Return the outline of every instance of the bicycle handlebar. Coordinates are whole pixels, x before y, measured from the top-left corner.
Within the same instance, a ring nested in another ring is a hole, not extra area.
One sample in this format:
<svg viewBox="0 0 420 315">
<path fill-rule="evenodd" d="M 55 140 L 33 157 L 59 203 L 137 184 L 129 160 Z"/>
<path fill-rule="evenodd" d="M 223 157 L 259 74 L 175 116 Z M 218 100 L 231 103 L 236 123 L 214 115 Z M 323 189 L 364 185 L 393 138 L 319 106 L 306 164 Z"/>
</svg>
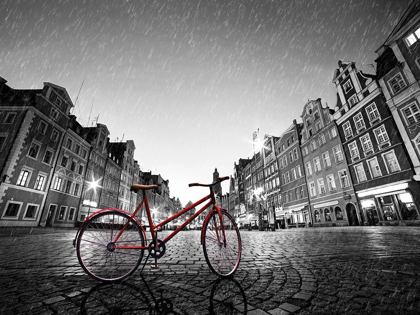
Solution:
<svg viewBox="0 0 420 315">
<path fill-rule="evenodd" d="M 218 177 L 217 180 L 210 184 L 191 183 L 187 186 L 191 187 L 195 186 L 208 187 L 214 186 L 214 185 L 230 178 L 229 176 L 225 176 L 223 177 Z"/>
</svg>

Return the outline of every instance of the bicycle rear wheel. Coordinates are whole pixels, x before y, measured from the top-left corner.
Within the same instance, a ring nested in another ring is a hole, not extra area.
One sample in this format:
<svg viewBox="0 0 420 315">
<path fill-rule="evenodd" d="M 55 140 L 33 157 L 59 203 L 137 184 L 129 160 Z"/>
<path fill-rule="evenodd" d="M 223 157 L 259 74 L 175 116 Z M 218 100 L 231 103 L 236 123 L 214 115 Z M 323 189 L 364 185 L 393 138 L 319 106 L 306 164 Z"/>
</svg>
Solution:
<svg viewBox="0 0 420 315">
<path fill-rule="evenodd" d="M 118 210 L 109 210 L 97 214 L 91 217 L 83 226 L 78 235 L 76 248 L 78 260 L 86 273 L 98 280 L 106 282 L 119 281 L 131 275 L 138 267 L 143 257 L 144 249 L 122 249 L 117 247 L 122 246 L 144 246 L 144 236 L 143 231 L 136 221 L 132 220 L 116 242 L 114 242 L 115 238 L 129 220 L 130 216 Z"/>
<path fill-rule="evenodd" d="M 204 227 L 204 233 L 203 250 L 205 258 L 211 270 L 216 274 L 222 277 L 227 277 L 233 274 L 236 270 L 238 268 L 241 256 L 241 240 L 239 230 L 232 216 L 224 210 L 221 210 L 222 219 L 226 237 L 226 243 L 223 242 L 223 236 L 222 225 L 217 211 L 212 212 Z"/>
</svg>

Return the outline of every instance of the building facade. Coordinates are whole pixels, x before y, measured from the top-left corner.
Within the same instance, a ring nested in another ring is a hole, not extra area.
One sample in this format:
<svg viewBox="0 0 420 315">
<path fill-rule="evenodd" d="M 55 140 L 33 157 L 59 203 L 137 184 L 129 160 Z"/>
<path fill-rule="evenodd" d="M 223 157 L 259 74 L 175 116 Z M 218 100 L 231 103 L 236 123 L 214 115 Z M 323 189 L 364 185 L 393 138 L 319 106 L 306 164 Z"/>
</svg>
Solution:
<svg viewBox="0 0 420 315">
<path fill-rule="evenodd" d="M 277 156 L 280 174 L 281 184 L 280 188 L 282 196 L 282 208 L 279 219 L 284 221 L 284 228 L 299 227 L 303 227 L 308 226 L 311 222 L 311 218 L 309 208 L 309 203 L 306 179 L 304 175 L 302 155 L 300 149 L 300 141 L 302 125 L 293 120 L 292 125 L 281 135 L 281 139 L 279 144 Z"/>
<path fill-rule="evenodd" d="M 333 111 L 322 105 L 320 98 L 316 100 L 308 101 L 305 105 L 301 116 L 303 122 L 301 148 L 305 172 L 308 188 L 312 221 L 313 226 L 341 226 L 352 225 L 353 221 L 348 218 L 345 208 L 353 206 L 351 201 L 356 202 L 356 197 L 353 188 L 337 127 L 332 115 Z"/>
<path fill-rule="evenodd" d="M 414 202 L 420 194 L 418 184 L 413 179 L 414 172 L 407 156 L 407 152 L 380 87 L 374 77 L 357 70 L 354 62 L 338 62 L 339 68 L 335 71 L 333 79 L 338 91 L 338 100 L 334 115 L 337 122 L 355 191 L 360 204 L 348 209 L 348 218 L 356 220 L 355 225 L 397 224 L 408 219 L 407 215 L 417 210 Z"/>
</svg>

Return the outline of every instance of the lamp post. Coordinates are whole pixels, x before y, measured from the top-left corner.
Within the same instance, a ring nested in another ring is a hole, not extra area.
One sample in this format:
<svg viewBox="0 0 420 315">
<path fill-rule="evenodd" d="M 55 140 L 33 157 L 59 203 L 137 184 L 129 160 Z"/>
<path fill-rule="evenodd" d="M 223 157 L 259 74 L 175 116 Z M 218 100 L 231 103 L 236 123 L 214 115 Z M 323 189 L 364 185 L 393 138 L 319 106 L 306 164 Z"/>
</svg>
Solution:
<svg viewBox="0 0 420 315">
<path fill-rule="evenodd" d="M 96 194 L 96 190 L 99 186 L 100 187 L 99 183 L 101 179 L 97 180 L 94 179 L 92 175 L 92 181 L 88 181 L 87 184 L 88 186 L 86 190 L 85 195 L 86 197 L 87 192 L 92 189 L 95 196 Z M 86 200 L 83 200 L 83 205 L 88 206 L 88 212 L 87 217 L 89 217 L 91 208 L 92 207 L 96 208 L 97 206 L 97 202 L 93 200 L 88 199 L 84 199 Z"/>
</svg>

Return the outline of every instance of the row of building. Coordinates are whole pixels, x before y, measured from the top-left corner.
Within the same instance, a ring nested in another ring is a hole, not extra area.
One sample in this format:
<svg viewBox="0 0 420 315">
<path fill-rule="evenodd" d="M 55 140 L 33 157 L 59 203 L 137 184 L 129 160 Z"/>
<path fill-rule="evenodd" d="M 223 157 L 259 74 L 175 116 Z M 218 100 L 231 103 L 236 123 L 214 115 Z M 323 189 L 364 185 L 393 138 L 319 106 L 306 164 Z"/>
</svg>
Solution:
<svg viewBox="0 0 420 315">
<path fill-rule="evenodd" d="M 296 119 L 280 136 L 265 135 L 260 147 L 252 157 L 235 162 L 229 193 L 222 198 L 224 205 L 232 211 L 240 224 L 262 228 L 300 227 L 311 226 L 384 225 L 420 225 L 420 29 L 420 1 L 413 1 L 385 41 L 377 50 L 376 74 L 367 74 L 357 69 L 355 62 L 339 62 L 332 79 L 337 91 L 337 102 L 333 110 L 322 104 L 321 99 L 310 100 L 304 106 L 298 123 Z M 259 135 L 254 133 L 254 142 L 257 148 Z"/>
<path fill-rule="evenodd" d="M 43 89 L 20 90 L 9 87 L 5 79 L 0 77 L 0 226 L 54 226 L 71 227 L 82 221 L 90 214 L 99 209 L 110 208 L 117 208 L 132 212 L 137 204 L 137 195 L 129 190 L 133 183 L 146 184 L 160 184 L 159 191 L 147 191 L 150 204 L 155 216 L 165 217 L 181 208 L 179 199 L 170 197 L 169 180 L 165 180 L 159 175 L 141 171 L 138 162 L 134 159 L 135 145 L 132 140 L 116 142 L 110 142 L 110 132 L 106 126 L 98 123 L 93 127 L 83 127 L 69 111 L 74 106 L 65 88 L 51 83 L 44 83 Z"/>
</svg>

